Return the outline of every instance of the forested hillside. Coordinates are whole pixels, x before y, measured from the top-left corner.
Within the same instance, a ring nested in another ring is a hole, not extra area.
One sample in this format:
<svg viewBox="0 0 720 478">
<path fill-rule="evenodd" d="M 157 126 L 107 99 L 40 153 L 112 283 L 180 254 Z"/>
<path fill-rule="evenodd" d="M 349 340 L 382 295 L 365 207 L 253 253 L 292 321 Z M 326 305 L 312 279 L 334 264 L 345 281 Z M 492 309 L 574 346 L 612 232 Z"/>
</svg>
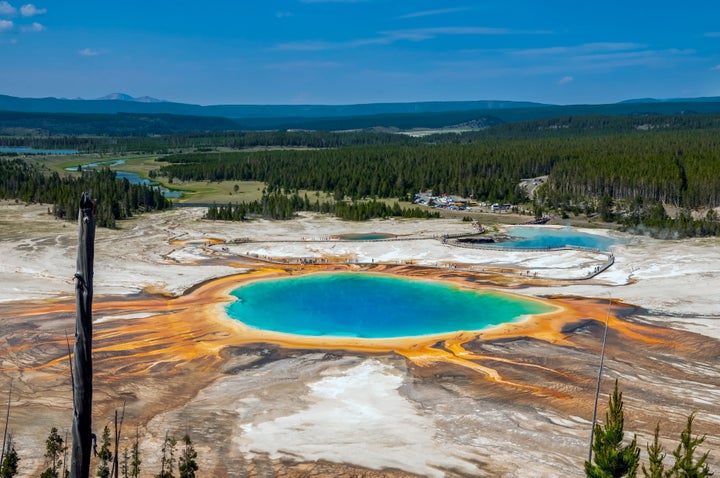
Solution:
<svg viewBox="0 0 720 478">
<path fill-rule="evenodd" d="M 419 143 L 424 141 L 405 135 L 369 131 L 337 132 L 315 131 L 226 131 L 218 132 L 197 131 L 170 135 L 134 136 L 80 136 L 66 135 L 48 136 L 44 135 L 22 136 L 0 136 L 0 146 L 13 147 L 28 147 L 38 149 L 75 149 L 84 153 L 124 153 L 128 152 L 161 153 L 181 149 L 202 150 L 220 148 L 239 149 L 257 147 L 267 147 L 328 148 L 354 145 L 403 144 Z"/>
<path fill-rule="evenodd" d="M 142 117 L 134 127 L 138 129 L 138 134 L 108 131 L 96 135 L 50 134 L 41 130 L 21 128 L 20 123 L 9 120 L 5 132 L 0 127 L 0 146 L 13 147 L 28 147 L 40 149 L 73 149 L 88 153 L 123 153 L 128 152 L 165 153 L 169 151 L 194 149 L 199 150 L 222 148 L 239 149 L 257 147 L 292 147 L 325 148 L 358 145 L 445 143 L 468 143 L 491 139 L 541 139 L 557 137 L 599 135 L 665 130 L 670 131 L 708 129 L 720 129 L 720 115 L 682 114 L 678 115 L 592 116 L 563 116 L 529 121 L 500 124 L 484 129 L 459 133 L 438 131 L 422 137 L 373 130 L 335 131 L 282 130 L 262 131 L 249 131 L 233 130 L 211 131 L 214 127 L 194 120 L 212 121 L 212 118 L 174 117 L 164 115 L 163 119 L 181 122 L 184 131 L 170 134 L 148 134 L 144 129 L 152 117 Z M 131 130 L 133 115 L 115 115 L 124 118 L 125 126 Z M 82 117 L 90 124 L 97 118 L 91 115 L 68 115 Z M 62 115 L 58 115 L 59 121 L 64 121 Z M 0 112 L 0 122 L 4 113 Z"/>
<path fill-rule="evenodd" d="M 129 113 L 107 114 L 45 113 L 35 113 L 0 111 L 0 133 L 6 134 L 14 132 L 26 133 L 31 130 L 34 134 L 49 135 L 109 135 L 113 136 L 126 135 L 147 135 L 170 134 L 189 131 L 203 130 L 208 131 L 220 131 L 241 129 L 239 124 L 227 118 L 186 116 L 167 114 L 135 114 Z"/>
<path fill-rule="evenodd" d="M 720 140 L 716 130 L 704 130 L 684 131 L 591 138 L 573 144 L 569 142 L 556 146 L 567 159 L 553 165 L 549 180 L 549 186 L 552 192 L 574 196 L 609 196 L 615 199 L 631 199 L 639 196 L 646 200 L 655 200 L 681 207 L 694 208 L 720 205 L 720 159 L 718 155 Z"/>
<path fill-rule="evenodd" d="M 524 199 L 524 192 L 516 187 L 522 178 L 550 175 L 544 197 L 553 203 L 574 201 L 582 197 L 595 198 L 606 195 L 614 199 L 632 199 L 639 197 L 647 201 L 659 201 L 685 208 L 714 207 L 720 205 L 720 136 L 716 127 L 690 130 L 656 130 L 609 134 L 546 136 L 518 139 L 484 138 L 461 144 L 429 144 L 417 143 L 345 147 L 317 150 L 177 154 L 163 158 L 169 165 L 161 167 L 154 174 L 185 180 L 254 180 L 266 182 L 271 189 L 307 189 L 324 191 L 339 197 L 403 197 L 421 190 L 431 189 L 437 193 L 455 194 L 493 201 L 517 202 Z"/>
<path fill-rule="evenodd" d="M 266 182 L 270 190 L 283 189 L 287 190 L 306 189 L 323 191 L 334 194 L 336 198 L 403 197 L 420 190 L 430 188 L 436 191 L 515 201 L 521 200 L 523 194 L 517 187 L 517 178 L 533 174 L 538 170 L 549 171 L 552 159 L 527 157 L 520 155 L 508 155 L 496 149 L 496 143 L 484 142 L 470 145 L 429 144 L 352 147 L 321 150 L 244 152 L 173 155 L 164 158 L 170 165 L 160 168 L 157 174 L 185 180 L 254 180 Z"/>
<path fill-rule="evenodd" d="M 617 116 L 603 115 L 560 116 L 529 121 L 505 123 L 481 132 L 467 134 L 468 137 L 481 137 L 485 135 L 501 138 L 510 138 L 554 136 L 595 135 L 663 130 L 681 130 L 714 129 L 720 128 L 720 115 L 712 114 L 687 114 L 669 115 L 647 114 L 645 115 Z"/>
<path fill-rule="evenodd" d="M 503 125 L 466 133 L 440 133 L 419 137 L 370 131 L 334 132 L 320 131 L 210 132 L 206 131 L 157 136 L 0 136 L 0 145 L 72 149 L 104 153 L 153 152 L 159 155 L 158 169 L 151 171 L 150 176 L 188 181 L 258 181 L 266 183 L 268 193 L 292 193 L 302 189 L 327 192 L 337 201 L 382 198 L 410 199 L 414 193 L 425 190 L 473 198 L 480 201 L 520 203 L 529 199 L 519 184 L 522 179 L 547 175 L 545 184 L 533 192 L 535 213 L 555 211 L 559 214 L 600 214 L 603 220 L 622 222 L 629 226 L 651 223 L 663 228 L 674 227 L 673 219 L 660 215 L 657 204 L 682 208 L 686 234 L 707 234 L 718 229 L 712 216 L 703 225 L 687 222 L 691 212 L 720 206 L 720 115 L 645 115 L 622 117 L 604 116 L 569 116 Z M 119 218 L 136 210 L 136 202 L 119 192 L 112 201 L 121 204 L 104 217 Z M 10 196 L 32 201 L 39 193 L 16 190 Z M 44 195 L 42 201 L 58 203 L 58 216 L 64 213 L 63 201 Z M 43 182 L 28 172 L 21 174 L 37 185 Z M 49 175 L 50 192 L 61 180 Z M 143 207 L 154 208 L 162 202 L 148 200 Z"/>
</svg>

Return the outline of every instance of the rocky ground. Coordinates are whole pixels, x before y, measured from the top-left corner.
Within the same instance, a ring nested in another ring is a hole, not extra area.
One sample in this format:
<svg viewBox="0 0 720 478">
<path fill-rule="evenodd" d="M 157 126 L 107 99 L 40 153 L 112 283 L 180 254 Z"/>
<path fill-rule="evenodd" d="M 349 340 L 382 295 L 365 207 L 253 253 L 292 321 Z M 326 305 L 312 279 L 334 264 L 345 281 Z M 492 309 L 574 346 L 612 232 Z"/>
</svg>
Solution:
<svg viewBox="0 0 720 478">
<path fill-rule="evenodd" d="M 390 220 L 355 223 L 314 215 L 283 222 L 222 223 L 202 221 L 198 209 L 181 209 L 134 218 L 115 230 L 97 230 L 95 289 L 95 433 L 126 403 L 122 447 L 129 446 L 137 428 L 143 455 L 143 477 L 159 473 L 159 451 L 166 432 L 179 437 L 187 431 L 197 446 L 202 476 L 582 476 L 582 462 L 586 457 L 599 352 L 605 318 L 610 317 L 600 418 L 615 378 L 625 394 L 626 430 L 637 434 L 641 446 L 650 440 L 657 421 L 667 448 L 674 448 L 688 413 L 697 411 L 695 430 L 708 436 L 702 450 L 712 449 L 709 460 L 714 470 L 720 469 L 720 306 L 714 290 L 720 281 L 720 240 L 661 241 L 623 235 L 624 245 L 614 247 L 615 265 L 594 279 L 578 280 L 604 258 L 585 253 L 526 253 L 480 252 L 443 245 L 436 235 L 471 231 L 469 224 L 456 220 Z M 328 269 L 353 270 L 416 276 L 454 282 L 465 287 L 488 287 L 539 297 L 563 308 L 558 314 L 479 333 L 434 338 L 375 342 L 295 339 L 251 331 L 224 317 L 221 309 L 227 290 L 241 281 Z M 74 275 L 77 226 L 52 219 L 46 207 L 0 204 L 0 391 L 13 387 L 10 429 L 21 457 L 21 476 L 36 476 L 45 464 L 41 453 L 50 428 L 69 429 L 72 405 L 66 338 L 74 330 Z M 332 235 L 371 232 L 416 237 L 413 241 L 351 243 L 321 240 Z M 227 241 L 253 239 L 252 243 L 206 245 L 213 239 Z M 294 265 L 297 258 L 314 258 L 320 265 Z M 352 262 L 348 266 L 321 263 L 336 260 Z"/>
</svg>

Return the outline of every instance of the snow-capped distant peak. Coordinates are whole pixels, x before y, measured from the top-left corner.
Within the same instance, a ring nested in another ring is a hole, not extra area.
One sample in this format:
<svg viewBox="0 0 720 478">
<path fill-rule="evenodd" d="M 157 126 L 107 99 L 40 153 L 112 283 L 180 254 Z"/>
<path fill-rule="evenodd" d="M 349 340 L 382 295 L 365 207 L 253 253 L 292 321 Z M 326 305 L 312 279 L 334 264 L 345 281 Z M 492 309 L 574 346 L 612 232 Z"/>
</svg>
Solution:
<svg viewBox="0 0 720 478">
<path fill-rule="evenodd" d="M 97 99 L 102 100 L 106 100 L 129 101 L 147 103 L 153 103 L 161 102 L 165 101 L 147 96 L 145 96 L 136 98 L 124 93 L 112 93 Z"/>
<path fill-rule="evenodd" d="M 134 101 L 134 98 L 132 96 L 122 93 L 112 93 L 97 99 L 102 100 L 109 100 L 130 101 Z"/>
<path fill-rule="evenodd" d="M 149 103 L 154 103 L 163 102 L 166 100 L 163 100 L 148 96 L 141 96 L 143 97 L 134 98 L 134 101 L 138 102 Z"/>
</svg>

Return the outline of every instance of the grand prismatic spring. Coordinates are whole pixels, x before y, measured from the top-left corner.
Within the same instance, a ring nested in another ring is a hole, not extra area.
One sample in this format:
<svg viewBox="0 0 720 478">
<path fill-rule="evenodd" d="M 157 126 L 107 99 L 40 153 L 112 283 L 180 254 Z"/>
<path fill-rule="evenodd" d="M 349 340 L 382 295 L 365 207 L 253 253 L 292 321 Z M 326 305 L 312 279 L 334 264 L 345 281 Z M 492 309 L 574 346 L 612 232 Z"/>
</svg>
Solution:
<svg viewBox="0 0 720 478">
<path fill-rule="evenodd" d="M 231 294 L 239 299 L 227 307 L 229 315 L 252 327 L 291 334 L 314 336 L 345 336 L 365 338 L 385 338 L 445 334 L 457 331 L 472 331 L 515 320 L 526 315 L 544 313 L 555 309 L 540 302 L 491 291 L 462 290 L 455 286 L 435 282 L 417 281 L 375 275 L 347 274 L 317 274 L 297 278 L 255 282 L 236 289 Z"/>
<path fill-rule="evenodd" d="M 469 226 L 458 221 L 380 221 L 368 227 L 313 215 L 282 224 L 260 221 L 248 226 L 198 220 L 203 211 L 187 208 L 137 218 L 118 230 L 103 230 L 97 235 L 94 317 L 94 423 L 100 428 L 126 402 L 126 428 L 132 435 L 137 425 L 147 473 L 161 469 L 157 457 L 166 433 L 189 433 L 200 450 L 200 466 L 210 476 L 256 476 L 264 469 L 289 476 L 310 466 L 321 476 L 582 476 L 582 461 L 586 456 L 601 341 L 606 317 L 609 327 L 601 401 L 617 377 L 625 394 L 626 428 L 645 444 L 659 419 L 665 440 L 675 440 L 690 411 L 698 411 L 694 431 L 707 434 L 707 450 L 720 447 L 717 434 L 718 348 L 713 326 L 718 305 L 711 289 L 718 276 L 720 253 L 706 239 L 676 243 L 621 236 L 612 268 L 588 280 L 586 274 L 608 258 L 591 250 L 520 251 L 453 247 L 436 239 L 440 234 L 468 232 Z M 10 423 L 15 443 L 27 450 L 41 450 L 50 426 L 65 427 L 72 396 L 68 373 L 67 336 L 74 322 L 73 281 L 77 230 L 47 216 L 46 207 L 6 204 L 4 211 L 24 227 L 16 240 L 3 228 L 1 272 L 5 278 L 0 309 L 5 346 L 0 349 L 0 373 L 7 384 L 13 378 L 13 405 Z M 347 322 L 353 312 L 366 312 L 381 325 L 341 331 L 335 324 L 322 330 L 303 321 L 285 332 L 234 315 L 232 307 L 251 307 L 255 289 L 267 310 L 281 296 L 276 287 L 312 284 L 314 308 L 332 310 Z M 462 307 L 485 296 L 529 302 L 530 310 L 512 311 L 504 323 L 460 322 Z M 328 277 L 417 286 L 420 291 L 403 300 L 390 298 L 391 287 L 385 285 L 341 299 L 337 293 L 315 294 Z M 412 320 L 430 316 L 447 328 L 387 331 L 388 312 L 406 301 L 420 306 L 407 314 Z M 367 230 L 383 231 L 388 240 L 334 240 L 343 234 L 362 234 Z M 42 456 L 23 456 L 24 475 L 33 476 L 44 466 Z M 461 305 L 445 302 L 444 296 L 460 298 Z M 385 330 L 377 336 L 367 336 L 367 330 Z M 233 243 L 236 237 L 250 238 L 251 242 Z"/>
</svg>

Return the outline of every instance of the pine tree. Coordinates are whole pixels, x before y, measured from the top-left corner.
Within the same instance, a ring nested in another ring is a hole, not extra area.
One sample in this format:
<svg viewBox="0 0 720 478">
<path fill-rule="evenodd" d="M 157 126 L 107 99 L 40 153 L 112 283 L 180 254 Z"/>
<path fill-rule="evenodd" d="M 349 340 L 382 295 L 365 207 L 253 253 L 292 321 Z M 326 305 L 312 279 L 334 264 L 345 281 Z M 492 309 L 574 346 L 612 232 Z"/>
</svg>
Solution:
<svg viewBox="0 0 720 478">
<path fill-rule="evenodd" d="M 130 476 L 133 478 L 138 478 L 141 470 L 140 465 L 143 463 L 140 457 L 139 446 L 139 432 L 136 426 L 136 434 L 135 441 L 132 446 L 130 468 Z"/>
<path fill-rule="evenodd" d="M 110 450 L 111 443 L 110 442 L 110 431 L 108 426 L 106 425 L 103 430 L 102 443 L 101 448 L 98 454 L 98 458 L 101 460 L 97 470 L 97 476 L 101 478 L 109 478 L 110 474 L 110 469 L 109 464 L 112 459 L 112 454 Z"/>
<path fill-rule="evenodd" d="M 20 459 L 18 455 L 12 442 L 12 437 L 10 437 L 6 448 L 6 452 L 4 456 L 3 461 L 0 467 L 0 478 L 12 478 L 16 476 L 18 472 L 18 463 Z"/>
<path fill-rule="evenodd" d="M 185 434 L 182 439 L 184 446 L 182 453 L 179 459 L 179 466 L 180 478 L 195 478 L 196 474 L 195 474 L 198 469 L 198 465 L 196 461 L 197 453 L 195 450 L 190 438 L 188 434 Z"/>
<path fill-rule="evenodd" d="M 123 448 L 123 455 L 122 453 L 123 458 L 121 467 L 120 471 L 122 478 L 128 478 L 129 476 L 129 453 L 127 448 Z"/>
<path fill-rule="evenodd" d="M 704 478 L 712 475 L 706 463 L 709 451 L 695 461 L 694 454 L 698 446 L 702 444 L 705 440 L 706 436 L 692 438 L 692 424 L 696 415 L 693 412 L 688 418 L 686 428 L 681 433 L 680 443 L 673 453 L 676 461 L 671 471 L 673 477 L 684 478 Z"/>
<path fill-rule="evenodd" d="M 668 475 L 665 471 L 663 462 L 666 455 L 662 445 L 659 440 L 659 422 L 655 428 L 654 440 L 651 446 L 649 443 L 646 447 L 649 459 L 649 468 L 646 468 L 644 464 L 642 466 L 642 470 L 645 478 L 664 478 Z"/>
<path fill-rule="evenodd" d="M 46 451 L 45 456 L 48 460 L 50 465 L 40 476 L 40 478 L 59 478 L 58 468 L 63 464 L 60 457 L 64 450 L 64 440 L 60 436 L 56 427 L 52 427 L 49 435 L 46 441 Z"/>
<path fill-rule="evenodd" d="M 624 430 L 623 432 L 624 422 L 622 394 L 618 389 L 618 383 L 616 379 L 614 390 L 610 398 L 604 427 L 596 423 L 592 448 L 594 454 L 593 463 L 585 461 L 585 470 L 588 478 L 612 478 L 627 477 L 634 478 L 637 474 L 640 450 L 635 437 L 628 446 L 623 446 Z"/>
<path fill-rule="evenodd" d="M 175 461 L 175 449 L 177 442 L 173 437 L 168 437 L 167 433 L 162 447 L 161 472 L 154 478 L 174 478 L 173 472 Z"/>
</svg>

